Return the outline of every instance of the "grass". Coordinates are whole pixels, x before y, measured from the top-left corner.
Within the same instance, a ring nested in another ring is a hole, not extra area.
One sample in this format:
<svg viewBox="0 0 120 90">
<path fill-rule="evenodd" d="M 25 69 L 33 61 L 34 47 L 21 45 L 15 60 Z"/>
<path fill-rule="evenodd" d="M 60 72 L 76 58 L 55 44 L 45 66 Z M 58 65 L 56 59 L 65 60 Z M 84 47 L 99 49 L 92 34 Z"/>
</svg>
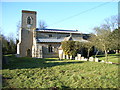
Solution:
<svg viewBox="0 0 120 90">
<path fill-rule="evenodd" d="M 46 59 L 38 59 L 25 57 L 23 58 L 17 58 L 14 56 L 6 56 L 9 57 L 9 64 L 7 65 L 3 65 L 2 76 L 3 74 L 3 88 L 48 88 L 53 89 L 60 88 L 64 89 L 73 88 L 120 88 L 118 84 L 118 65 L 114 64 L 108 64 L 93 62 L 88 62 L 73 60 L 63 60 L 59 61 L 59 60 L 55 58 L 53 60 L 52 58 Z"/>
<path fill-rule="evenodd" d="M 120 54 L 108 54 L 108 61 L 115 63 L 120 63 L 120 62 L 119 59 L 120 61 L 119 57 L 120 59 Z M 105 62 L 105 56 L 103 55 L 98 55 L 96 56 L 100 59 L 98 60 L 104 60 Z"/>
</svg>

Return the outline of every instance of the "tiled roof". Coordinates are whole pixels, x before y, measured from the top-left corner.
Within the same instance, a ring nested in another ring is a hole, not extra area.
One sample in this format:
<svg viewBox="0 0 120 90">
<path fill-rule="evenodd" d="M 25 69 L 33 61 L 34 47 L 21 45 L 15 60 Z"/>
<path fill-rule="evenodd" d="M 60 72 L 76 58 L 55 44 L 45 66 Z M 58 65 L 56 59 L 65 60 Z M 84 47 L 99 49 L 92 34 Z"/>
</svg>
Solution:
<svg viewBox="0 0 120 90">
<path fill-rule="evenodd" d="M 56 29 L 42 29 L 42 30 L 38 28 L 37 27 L 36 31 L 43 32 L 53 32 L 66 33 L 77 33 L 79 34 L 82 33 L 76 30 L 68 30 Z"/>
<path fill-rule="evenodd" d="M 38 37 L 37 42 L 55 42 L 53 43 L 57 42 L 58 43 L 63 41 L 63 38 L 59 39 L 55 38 L 43 38 L 45 39 L 41 38 L 39 38 Z"/>
<path fill-rule="evenodd" d="M 51 43 L 49 42 L 55 43 L 59 43 L 63 41 L 69 41 L 64 38 L 58 38 L 60 39 L 54 38 L 39 38 L 38 37 L 37 42 L 46 42 Z M 86 40 L 75 37 L 71 37 L 73 38 L 70 40 L 83 42 L 89 42 Z M 67 38 L 68 38 L 68 37 L 67 36 Z"/>
</svg>

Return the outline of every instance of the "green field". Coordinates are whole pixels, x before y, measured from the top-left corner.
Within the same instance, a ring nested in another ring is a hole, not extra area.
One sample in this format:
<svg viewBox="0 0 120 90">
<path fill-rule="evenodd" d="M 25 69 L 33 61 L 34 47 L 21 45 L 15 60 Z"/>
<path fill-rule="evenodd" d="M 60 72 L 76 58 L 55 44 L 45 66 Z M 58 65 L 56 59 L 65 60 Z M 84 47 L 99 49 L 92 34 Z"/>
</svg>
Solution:
<svg viewBox="0 0 120 90">
<path fill-rule="evenodd" d="M 38 59 L 25 57 L 23 58 L 18 58 L 11 56 L 9 56 L 9 64 L 7 65 L 3 65 L 2 76 L 3 74 L 3 88 L 48 88 L 52 89 L 59 88 L 65 89 L 70 88 L 120 88 L 118 82 L 118 66 L 120 65 L 112 64 L 108 64 L 96 62 L 88 62 L 73 60 L 60 60 L 53 58 L 55 59 Z"/>
</svg>

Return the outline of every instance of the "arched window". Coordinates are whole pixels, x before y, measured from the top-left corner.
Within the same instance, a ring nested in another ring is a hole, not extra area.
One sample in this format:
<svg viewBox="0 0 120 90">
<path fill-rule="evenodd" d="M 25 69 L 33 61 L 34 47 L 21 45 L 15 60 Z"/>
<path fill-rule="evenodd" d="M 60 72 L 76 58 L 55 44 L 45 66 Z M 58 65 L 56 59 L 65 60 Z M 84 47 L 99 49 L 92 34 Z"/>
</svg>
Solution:
<svg viewBox="0 0 120 90">
<path fill-rule="evenodd" d="M 27 17 L 27 24 L 32 24 L 32 18 L 31 17 Z"/>
<path fill-rule="evenodd" d="M 52 47 L 50 44 L 48 47 L 48 51 L 51 52 L 53 52 Z"/>
</svg>

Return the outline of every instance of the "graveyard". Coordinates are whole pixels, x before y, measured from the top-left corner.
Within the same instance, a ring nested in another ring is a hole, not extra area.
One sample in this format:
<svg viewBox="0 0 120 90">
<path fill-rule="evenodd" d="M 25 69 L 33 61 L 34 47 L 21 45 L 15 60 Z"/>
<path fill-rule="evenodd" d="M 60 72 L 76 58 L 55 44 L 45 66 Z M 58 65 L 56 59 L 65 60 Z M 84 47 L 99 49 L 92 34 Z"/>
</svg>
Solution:
<svg viewBox="0 0 120 90">
<path fill-rule="evenodd" d="M 7 57 L 9 61 L 4 65 L 3 63 L 3 68 L 2 72 L 3 78 L 2 76 L 3 82 L 3 88 L 44 88 L 55 89 L 60 88 L 64 89 L 75 88 L 120 88 L 118 82 L 118 68 L 119 64 L 115 64 L 113 63 L 118 63 L 118 54 L 112 54 L 107 58 L 109 58 L 109 62 L 113 62 L 112 63 L 98 62 L 93 58 L 95 57 L 92 57 L 88 60 L 82 58 L 82 60 L 76 59 L 77 60 L 64 59 L 60 60 L 57 58 L 48 58 L 42 59 L 27 57 L 19 57 L 19 58 L 13 55 L 8 55 L 5 57 Z M 98 56 L 98 59 L 96 60 L 104 60 L 104 56 Z M 94 59 L 94 61 L 92 61 L 93 59 Z"/>
</svg>

